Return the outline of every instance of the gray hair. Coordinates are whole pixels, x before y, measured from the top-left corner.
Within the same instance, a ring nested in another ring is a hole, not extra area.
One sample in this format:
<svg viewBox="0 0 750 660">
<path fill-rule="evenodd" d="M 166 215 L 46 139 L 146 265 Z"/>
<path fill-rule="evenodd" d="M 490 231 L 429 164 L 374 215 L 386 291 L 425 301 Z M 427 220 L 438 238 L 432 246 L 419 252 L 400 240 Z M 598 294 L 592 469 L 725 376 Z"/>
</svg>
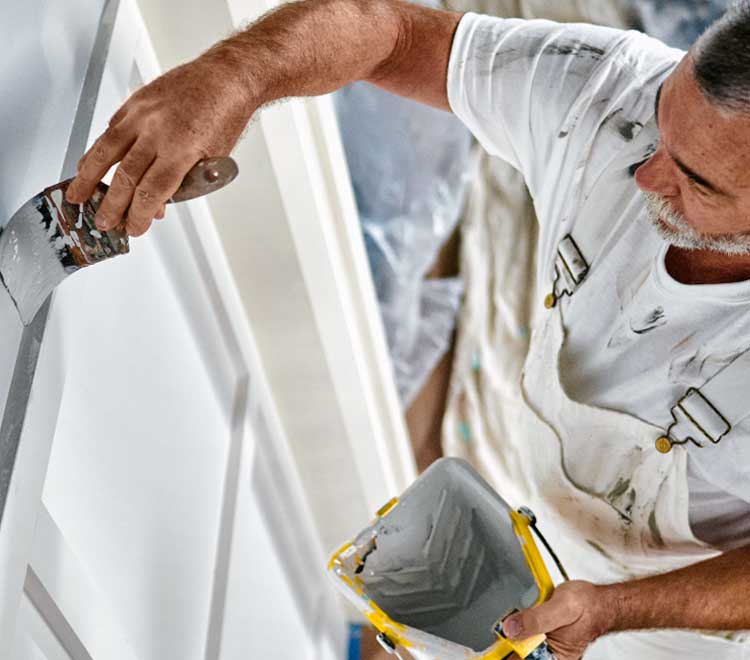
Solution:
<svg viewBox="0 0 750 660">
<path fill-rule="evenodd" d="M 725 14 L 711 25 L 697 41 L 691 50 L 694 66 L 694 74 L 698 85 L 705 97 L 720 108 L 731 112 L 750 113 L 750 0 L 738 0 L 732 4 Z"/>
</svg>

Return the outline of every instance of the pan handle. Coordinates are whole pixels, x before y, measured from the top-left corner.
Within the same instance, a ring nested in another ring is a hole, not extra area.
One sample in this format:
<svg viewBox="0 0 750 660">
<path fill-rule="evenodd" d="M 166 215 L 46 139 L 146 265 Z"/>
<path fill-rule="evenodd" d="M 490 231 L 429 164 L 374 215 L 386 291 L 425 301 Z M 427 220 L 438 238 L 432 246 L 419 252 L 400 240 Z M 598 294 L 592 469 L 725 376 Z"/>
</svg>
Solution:
<svg viewBox="0 0 750 660">
<path fill-rule="evenodd" d="M 544 642 L 535 649 L 525 660 L 557 660 L 554 654 L 551 650 L 546 642 Z"/>
</svg>

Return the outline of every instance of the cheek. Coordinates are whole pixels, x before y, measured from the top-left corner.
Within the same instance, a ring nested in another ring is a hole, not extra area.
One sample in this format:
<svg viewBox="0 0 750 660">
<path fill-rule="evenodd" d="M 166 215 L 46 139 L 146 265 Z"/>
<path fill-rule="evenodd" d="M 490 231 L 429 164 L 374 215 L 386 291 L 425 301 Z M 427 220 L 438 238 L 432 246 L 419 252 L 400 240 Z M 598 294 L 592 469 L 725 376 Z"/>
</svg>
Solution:
<svg viewBox="0 0 750 660">
<path fill-rule="evenodd" d="M 671 201 L 676 210 L 688 219 L 697 214 L 702 214 L 702 204 L 700 199 L 692 189 L 687 181 L 679 181 L 676 187 L 677 192 Z"/>
<path fill-rule="evenodd" d="M 741 230 L 736 222 L 737 214 L 734 208 L 711 201 L 690 188 L 686 185 L 682 188 L 686 191 L 681 195 L 681 212 L 691 227 L 701 234 L 720 234 L 733 233 Z"/>
</svg>

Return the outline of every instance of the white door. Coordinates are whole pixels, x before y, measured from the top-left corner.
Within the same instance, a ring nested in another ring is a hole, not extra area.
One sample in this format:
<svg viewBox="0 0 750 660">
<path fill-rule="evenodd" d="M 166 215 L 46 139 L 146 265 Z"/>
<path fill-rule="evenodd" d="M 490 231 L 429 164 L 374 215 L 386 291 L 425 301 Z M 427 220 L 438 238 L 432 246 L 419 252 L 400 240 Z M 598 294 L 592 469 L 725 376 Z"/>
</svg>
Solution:
<svg viewBox="0 0 750 660">
<path fill-rule="evenodd" d="M 168 218 L 145 237 L 131 242 L 131 254 L 76 274 L 58 288 L 50 308 L 29 393 L 0 534 L 0 575 L 3 588 L 0 634 L 1 656 L 15 659 L 127 660 L 277 658 L 297 657 L 333 660 L 344 655 L 345 620 L 323 574 L 325 555 L 306 504 L 286 439 L 266 384 L 252 335 L 204 199 L 169 210 Z M 114 21 L 88 142 L 102 131 L 107 120 L 132 89 L 158 73 L 146 28 L 134 0 L 107 3 L 100 32 Z M 63 18 L 74 24 L 92 5 L 77 7 L 79 14 L 42 3 L 40 22 Z M 12 323 L 8 334 L 18 345 L 21 329 Z"/>
</svg>

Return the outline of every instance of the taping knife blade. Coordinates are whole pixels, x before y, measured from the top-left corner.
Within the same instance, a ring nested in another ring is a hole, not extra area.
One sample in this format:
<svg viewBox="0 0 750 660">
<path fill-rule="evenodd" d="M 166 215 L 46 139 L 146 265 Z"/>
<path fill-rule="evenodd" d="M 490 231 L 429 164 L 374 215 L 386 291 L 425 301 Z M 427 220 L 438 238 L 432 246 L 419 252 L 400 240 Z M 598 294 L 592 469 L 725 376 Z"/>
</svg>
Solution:
<svg viewBox="0 0 750 660">
<path fill-rule="evenodd" d="M 129 238 L 121 227 L 105 231 L 96 228 L 94 217 L 109 187 L 100 182 L 90 199 L 80 205 L 65 201 L 65 192 L 72 179 L 67 179 L 40 192 L 20 207 L 0 232 L 0 279 L 14 303 L 24 325 L 28 325 L 50 293 L 67 277 L 80 269 L 129 252 Z M 178 189 L 167 203 L 184 201 L 205 195 L 223 187 L 236 178 L 238 171 L 237 164 L 231 157 L 203 159 L 189 171 Z"/>
</svg>

